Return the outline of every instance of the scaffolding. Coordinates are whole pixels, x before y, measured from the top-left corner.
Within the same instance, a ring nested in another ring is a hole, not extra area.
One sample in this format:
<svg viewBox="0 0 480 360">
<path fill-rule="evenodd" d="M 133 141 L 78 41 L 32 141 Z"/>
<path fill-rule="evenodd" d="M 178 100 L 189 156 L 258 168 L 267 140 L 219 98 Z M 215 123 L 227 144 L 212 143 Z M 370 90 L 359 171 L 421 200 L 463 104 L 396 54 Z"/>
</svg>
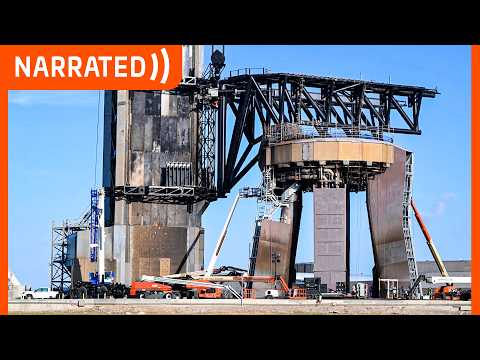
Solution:
<svg viewBox="0 0 480 360">
<path fill-rule="evenodd" d="M 72 266 L 68 260 L 68 238 L 79 231 L 91 229 L 89 222 L 91 215 L 90 208 L 79 220 L 70 222 L 69 220 L 65 220 L 61 225 L 57 226 L 52 222 L 51 235 L 52 233 L 51 242 L 50 280 L 50 288 L 63 294 L 64 294 L 70 290 L 72 279 Z"/>
</svg>

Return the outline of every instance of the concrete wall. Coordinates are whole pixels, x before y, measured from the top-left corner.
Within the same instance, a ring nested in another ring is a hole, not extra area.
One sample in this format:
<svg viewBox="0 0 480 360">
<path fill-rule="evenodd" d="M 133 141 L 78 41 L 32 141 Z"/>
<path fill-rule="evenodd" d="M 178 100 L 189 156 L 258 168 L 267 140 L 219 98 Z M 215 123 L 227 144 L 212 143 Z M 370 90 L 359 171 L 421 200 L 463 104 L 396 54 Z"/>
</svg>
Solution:
<svg viewBox="0 0 480 360">
<path fill-rule="evenodd" d="M 314 198 L 314 276 L 321 279 L 321 284 L 327 284 L 327 288 L 336 291 L 338 282 L 344 283 L 345 291 L 349 292 L 349 205 L 349 195 L 346 188 L 314 188 Z"/>
<path fill-rule="evenodd" d="M 119 231 L 114 230 L 114 241 L 120 240 L 122 246 L 116 246 L 114 256 L 122 259 L 125 265 L 119 281 L 128 283 L 137 279 L 143 275 L 157 275 L 169 273 L 199 270 L 203 268 L 203 232 L 201 226 L 202 204 L 196 204 L 190 214 L 187 210 L 187 206 L 175 205 L 140 203 L 127 204 L 123 201 L 117 201 L 115 211 L 115 227 L 119 226 Z M 192 106 L 188 97 L 165 94 L 128 91 L 128 109 L 124 113 L 126 124 L 117 123 L 117 131 L 122 135 L 123 127 L 128 134 L 125 144 L 117 138 L 117 145 L 126 153 L 125 167 L 117 170 L 115 184 L 120 185 L 126 183 L 133 186 L 166 185 L 164 181 L 166 164 L 170 161 L 191 163 L 195 179 L 197 158 L 197 117 L 191 110 Z M 185 47 L 184 52 L 184 75 L 198 75 L 203 71 L 201 47 Z M 120 98 L 116 105 L 120 108 L 123 104 Z"/>
<path fill-rule="evenodd" d="M 103 187 L 126 186 L 152 186 L 165 185 L 165 170 L 167 162 L 187 162 L 191 163 L 195 180 L 197 157 L 197 117 L 191 110 L 192 106 L 188 97 L 148 91 L 105 91 L 104 131 Z M 116 275 L 116 281 L 127 284 L 143 275 L 157 275 L 179 271 L 195 271 L 203 268 L 203 230 L 201 224 L 201 216 L 205 207 L 203 203 L 194 205 L 192 211 L 188 213 L 186 205 L 170 205 L 135 202 L 129 203 L 125 200 L 106 198 L 107 243 L 111 250 L 106 256 L 106 270 L 110 270 L 107 264 L 111 263 Z M 203 70 L 203 50 L 201 46 L 184 46 L 183 67 L 185 76 L 199 76 Z M 76 259 L 77 267 L 76 273 L 85 279 L 94 264 L 89 263 L 88 254 L 81 248 Z"/>
</svg>

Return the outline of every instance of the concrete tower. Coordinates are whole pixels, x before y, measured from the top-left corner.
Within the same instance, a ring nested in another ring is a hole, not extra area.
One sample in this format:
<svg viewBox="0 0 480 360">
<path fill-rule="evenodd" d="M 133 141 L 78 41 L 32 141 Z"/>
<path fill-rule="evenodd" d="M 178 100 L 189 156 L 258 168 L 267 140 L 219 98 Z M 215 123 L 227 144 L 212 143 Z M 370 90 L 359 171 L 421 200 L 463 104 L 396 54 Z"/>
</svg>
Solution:
<svg viewBox="0 0 480 360">
<path fill-rule="evenodd" d="M 197 166 L 197 115 L 192 110 L 192 99 L 186 96 L 146 90 L 142 91 L 105 91 L 105 102 L 103 176 L 103 187 L 110 190 L 105 202 L 106 242 L 106 270 L 115 271 L 115 281 L 127 284 L 144 275 L 158 275 L 203 269 L 203 230 L 200 218 L 206 207 L 205 202 L 188 205 L 162 203 L 149 193 L 149 188 L 193 184 L 196 178 Z M 183 46 L 183 76 L 201 76 L 203 65 L 203 50 L 201 46 Z"/>
</svg>

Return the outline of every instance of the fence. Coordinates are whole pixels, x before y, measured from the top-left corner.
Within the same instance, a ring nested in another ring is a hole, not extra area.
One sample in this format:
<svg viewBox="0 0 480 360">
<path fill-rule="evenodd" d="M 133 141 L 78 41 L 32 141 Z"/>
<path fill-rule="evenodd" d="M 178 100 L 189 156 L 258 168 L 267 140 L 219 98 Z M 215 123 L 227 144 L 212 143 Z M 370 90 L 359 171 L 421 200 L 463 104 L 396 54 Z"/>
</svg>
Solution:
<svg viewBox="0 0 480 360">
<path fill-rule="evenodd" d="M 250 289 L 246 288 L 248 289 L 243 289 L 243 299 L 256 299 L 256 289 Z"/>
<path fill-rule="evenodd" d="M 262 67 L 263 68 L 244 68 L 233 70 L 229 72 L 230 77 L 235 76 L 245 75 L 260 74 L 265 74 L 270 73 L 270 69 Z"/>
<path fill-rule="evenodd" d="M 289 290 L 289 298 L 292 299 L 306 299 L 307 297 L 306 293 L 306 289 L 302 288 L 294 288 Z"/>
<path fill-rule="evenodd" d="M 388 132 L 387 129 L 378 128 L 379 131 L 372 132 L 356 128 L 332 128 L 320 126 L 284 123 L 279 125 L 273 125 L 268 128 L 265 135 L 266 140 L 270 143 L 275 143 L 292 140 L 318 138 L 330 138 L 334 139 L 339 138 L 357 138 L 383 141 L 393 143 L 393 138 L 385 135 L 384 132 Z"/>
</svg>

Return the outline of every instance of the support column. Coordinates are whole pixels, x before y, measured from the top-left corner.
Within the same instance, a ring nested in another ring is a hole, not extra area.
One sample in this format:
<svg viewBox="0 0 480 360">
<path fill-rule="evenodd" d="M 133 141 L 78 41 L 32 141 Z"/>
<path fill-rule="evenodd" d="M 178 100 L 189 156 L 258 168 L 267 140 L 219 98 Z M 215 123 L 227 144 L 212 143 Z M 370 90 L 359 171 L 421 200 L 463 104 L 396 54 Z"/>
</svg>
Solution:
<svg viewBox="0 0 480 360">
<path fill-rule="evenodd" d="M 314 188 L 314 276 L 321 279 L 321 284 L 326 284 L 328 290 L 344 292 L 349 292 L 349 220 L 348 222 L 349 198 L 348 193 L 346 188 Z"/>
<path fill-rule="evenodd" d="M 302 190 L 295 193 L 290 199 L 288 207 L 281 209 L 280 221 L 270 220 L 262 220 L 259 239 L 255 256 L 254 275 L 264 275 L 268 276 L 279 275 L 283 277 L 290 287 L 295 281 L 295 262 L 300 224 L 302 207 Z M 272 288 L 271 284 L 254 283 L 253 287 L 257 290 L 257 296 L 262 297 L 262 291 Z M 276 257 L 278 261 L 271 261 Z"/>
<path fill-rule="evenodd" d="M 411 190 L 411 184 L 406 182 L 412 179 L 407 176 L 406 165 L 409 153 L 403 149 L 395 147 L 393 164 L 383 173 L 376 176 L 373 180 L 369 180 L 367 191 L 367 205 L 373 252 L 375 264 L 374 282 L 378 283 L 378 278 L 399 279 L 399 293 L 407 291 L 417 275 L 416 264 L 412 245 L 408 219 L 409 215 L 408 208 Z M 373 291 L 378 295 L 376 283 Z"/>
</svg>

